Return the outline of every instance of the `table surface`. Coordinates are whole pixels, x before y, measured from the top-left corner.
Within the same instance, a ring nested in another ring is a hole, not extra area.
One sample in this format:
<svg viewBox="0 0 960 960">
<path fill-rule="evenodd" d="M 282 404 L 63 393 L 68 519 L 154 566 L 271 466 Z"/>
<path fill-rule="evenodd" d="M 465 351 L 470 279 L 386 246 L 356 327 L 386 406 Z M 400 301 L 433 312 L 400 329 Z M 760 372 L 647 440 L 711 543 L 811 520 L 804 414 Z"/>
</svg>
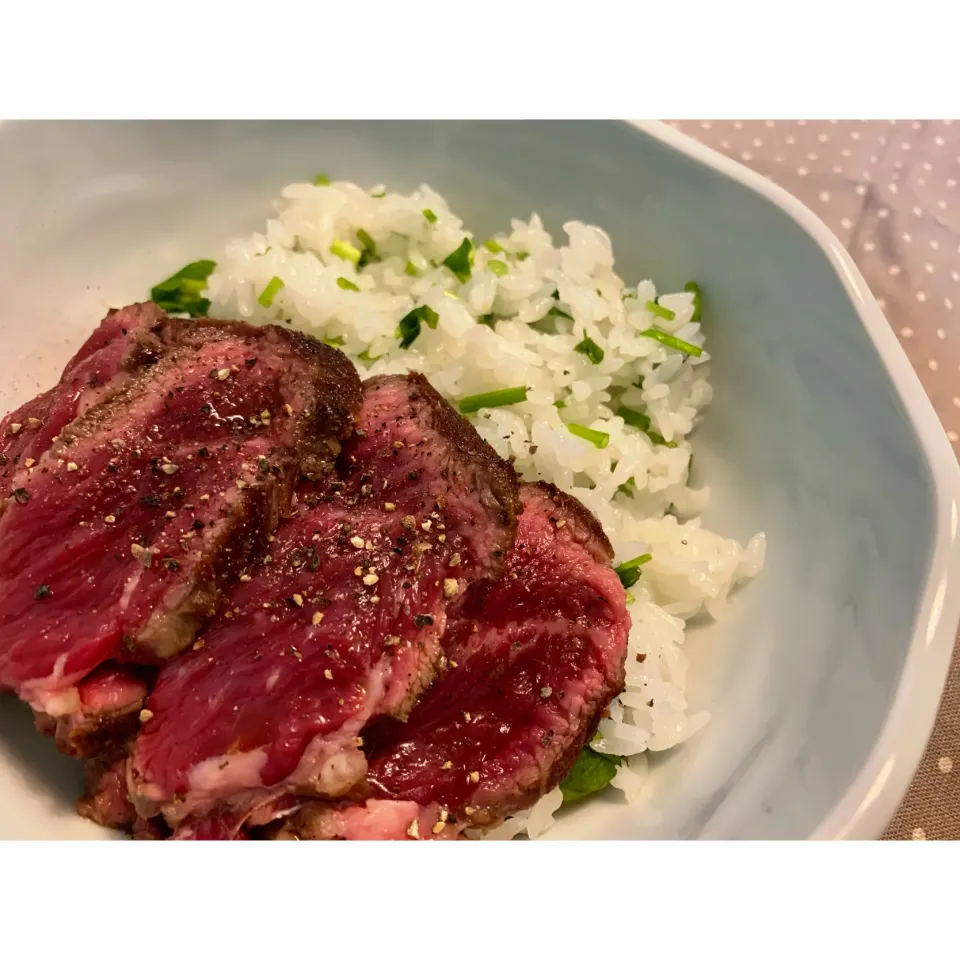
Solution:
<svg viewBox="0 0 960 960">
<path fill-rule="evenodd" d="M 960 430 L 960 171 L 960 121 L 772 121 L 689 121 L 671 121 L 671 125 L 775 181 L 808 205 L 845 244 L 874 293 L 923 384 L 956 452 Z M 884 835 L 884 839 L 960 839 L 960 769 L 953 771 L 954 757 L 960 763 L 960 644 L 955 649 L 934 731 L 909 792 Z"/>
</svg>

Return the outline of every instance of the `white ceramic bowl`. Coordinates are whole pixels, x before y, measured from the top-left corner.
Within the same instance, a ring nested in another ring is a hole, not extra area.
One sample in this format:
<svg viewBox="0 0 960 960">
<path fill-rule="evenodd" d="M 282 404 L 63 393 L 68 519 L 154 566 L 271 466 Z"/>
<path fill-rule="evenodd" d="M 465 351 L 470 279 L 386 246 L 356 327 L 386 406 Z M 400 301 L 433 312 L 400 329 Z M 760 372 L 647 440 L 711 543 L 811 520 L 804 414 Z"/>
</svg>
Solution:
<svg viewBox="0 0 960 960">
<path fill-rule="evenodd" d="M 601 225 L 612 235 L 620 272 L 628 279 L 650 276 L 669 288 L 695 276 L 704 290 L 716 399 L 694 441 L 699 474 L 716 491 L 707 521 L 725 534 L 746 537 L 760 528 L 770 536 L 767 568 L 738 597 L 727 620 L 691 629 L 692 705 L 712 711 L 712 723 L 684 747 L 656 758 L 650 807 L 641 810 L 605 797 L 568 812 L 553 837 L 865 838 L 879 835 L 909 783 L 931 728 L 960 612 L 957 462 L 927 399 L 865 284 L 836 238 L 802 205 L 764 179 L 658 124 L 578 123 L 130 123 L 6 123 L 0 126 L 0 403 L 5 411 L 52 383 L 71 352 L 108 308 L 146 298 L 150 285 L 190 260 L 218 254 L 228 236 L 260 227 L 280 186 L 323 169 L 343 178 L 408 190 L 423 180 L 440 190 L 480 235 L 537 210 L 552 231 L 573 217 Z M 8 696 L 0 700 L 0 837 L 87 837 L 107 834 L 73 814 L 80 770 L 32 730 L 28 714 Z"/>
</svg>

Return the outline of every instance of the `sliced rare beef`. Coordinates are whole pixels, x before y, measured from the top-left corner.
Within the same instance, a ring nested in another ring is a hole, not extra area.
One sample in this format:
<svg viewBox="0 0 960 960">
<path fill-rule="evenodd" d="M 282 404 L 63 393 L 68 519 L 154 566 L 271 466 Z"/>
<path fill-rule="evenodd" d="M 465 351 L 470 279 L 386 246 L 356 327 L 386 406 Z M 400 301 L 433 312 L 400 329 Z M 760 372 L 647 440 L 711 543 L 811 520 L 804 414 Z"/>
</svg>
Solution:
<svg viewBox="0 0 960 960">
<path fill-rule="evenodd" d="M 140 712 L 147 696 L 150 673 L 140 668 L 115 664 L 103 664 L 76 684 L 77 704 L 71 712 L 56 716 L 35 710 L 35 720 L 38 731 L 54 737 L 61 752 L 75 757 L 96 757 L 115 752 L 115 748 L 122 747 L 135 733 Z"/>
<path fill-rule="evenodd" d="M 629 619 L 624 590 L 610 564 L 612 552 L 597 520 L 577 501 L 544 484 L 524 486 L 517 543 L 499 583 L 477 583 L 451 614 L 443 646 L 448 659 L 447 670 L 414 709 L 407 723 L 379 722 L 364 732 L 369 767 L 364 785 L 353 794 L 367 793 L 367 802 L 305 803 L 276 834 L 279 838 L 328 839 L 451 839 L 467 827 L 485 828 L 530 805 L 564 779 L 610 701 L 622 689 Z"/>
<path fill-rule="evenodd" d="M 57 385 L 27 402 L 0 421 L 0 496 L 7 497 L 12 488 L 8 481 L 22 464 L 28 466 L 50 447 L 61 429 L 138 370 L 155 363 L 166 350 L 168 344 L 182 323 L 168 316 L 151 302 L 111 311 L 67 364 Z"/>
<path fill-rule="evenodd" d="M 126 756 L 120 752 L 88 760 L 85 765 L 84 778 L 85 793 L 77 802 L 76 809 L 80 815 L 105 827 L 133 832 L 139 819 L 128 797 L 126 781 Z"/>
<path fill-rule="evenodd" d="M 180 837 L 236 835 L 246 819 L 255 824 L 280 815 L 290 806 L 283 794 L 336 797 L 350 789 L 366 773 L 360 733 L 372 716 L 404 717 L 437 670 L 448 606 L 475 581 L 499 576 L 515 534 L 519 486 L 512 470 L 420 375 L 377 378 L 367 383 L 356 434 L 344 448 L 335 482 L 301 484 L 293 517 L 282 524 L 263 562 L 251 568 L 229 598 L 229 609 L 210 626 L 194 649 L 163 669 L 147 704 L 150 714 L 136 741 L 129 780 L 135 805 L 146 818 L 161 811 Z"/>
<path fill-rule="evenodd" d="M 56 441 L 32 463 L 22 459 L 9 479 L 12 495 L 0 505 L 0 688 L 9 687 L 43 714 L 61 718 L 83 709 L 76 683 L 105 661 L 152 663 L 171 658 L 193 642 L 197 628 L 214 613 L 222 587 L 263 550 L 268 536 L 290 504 L 293 487 L 301 470 L 318 477 L 337 455 L 360 400 L 360 384 L 352 364 L 343 355 L 307 337 L 278 328 L 226 322 L 170 320 L 151 363 L 142 364 L 59 431 Z M 157 320 L 151 330 L 168 322 L 144 307 Z"/>
</svg>

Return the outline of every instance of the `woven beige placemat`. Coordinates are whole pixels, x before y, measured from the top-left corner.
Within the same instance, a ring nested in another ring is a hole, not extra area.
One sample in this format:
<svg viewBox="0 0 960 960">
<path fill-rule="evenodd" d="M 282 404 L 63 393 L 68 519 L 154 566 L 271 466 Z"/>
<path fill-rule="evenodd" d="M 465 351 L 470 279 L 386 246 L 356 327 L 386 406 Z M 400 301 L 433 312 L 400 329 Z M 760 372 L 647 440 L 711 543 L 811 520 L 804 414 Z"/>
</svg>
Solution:
<svg viewBox="0 0 960 960">
<path fill-rule="evenodd" d="M 927 391 L 956 451 L 960 428 L 960 122 L 944 121 L 672 121 L 676 128 L 765 175 L 797 196 L 825 221 L 847 247 L 873 291 Z M 908 795 L 884 835 L 884 839 L 960 839 L 960 649 L 956 648 L 933 735 Z"/>
</svg>

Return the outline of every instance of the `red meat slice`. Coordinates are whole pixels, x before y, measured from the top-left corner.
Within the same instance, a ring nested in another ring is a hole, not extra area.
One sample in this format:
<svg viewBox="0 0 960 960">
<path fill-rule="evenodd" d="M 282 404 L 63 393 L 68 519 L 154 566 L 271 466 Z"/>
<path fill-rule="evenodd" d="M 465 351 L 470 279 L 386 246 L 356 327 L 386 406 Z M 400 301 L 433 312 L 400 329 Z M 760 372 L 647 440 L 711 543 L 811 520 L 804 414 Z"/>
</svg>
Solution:
<svg viewBox="0 0 960 960">
<path fill-rule="evenodd" d="M 142 669 L 105 663 L 77 684 L 76 693 L 77 706 L 70 712 L 55 716 L 40 712 L 35 712 L 35 722 L 38 730 L 54 737 L 60 751 L 70 756 L 93 757 L 112 752 L 115 747 L 124 743 L 135 733 L 139 714 L 147 695 L 149 678 Z"/>
<path fill-rule="evenodd" d="M 279 835 L 307 838 L 452 838 L 466 827 L 486 828 L 529 806 L 564 779 L 610 701 L 622 689 L 629 621 L 623 588 L 609 563 L 613 554 L 598 522 L 579 502 L 546 485 L 525 485 L 516 547 L 508 559 L 506 573 L 497 584 L 477 584 L 451 617 L 444 643 L 449 668 L 414 709 L 407 723 L 382 722 L 365 731 L 369 766 L 363 791 L 371 798 L 360 804 L 307 803 L 289 819 Z"/>
<path fill-rule="evenodd" d="M 356 433 L 342 454 L 339 480 L 323 484 L 301 484 L 295 513 L 278 530 L 269 554 L 231 594 L 228 611 L 208 629 L 195 649 L 163 669 L 147 706 L 154 716 L 144 724 L 136 743 L 130 780 L 135 804 L 147 818 L 159 811 L 186 836 L 202 836 L 222 829 L 235 833 L 246 816 L 286 793 L 339 797 L 363 776 L 366 766 L 359 733 L 371 717 L 387 714 L 403 718 L 436 670 L 448 604 L 474 580 L 498 576 L 515 537 L 518 487 L 514 472 L 420 376 L 378 378 L 368 383 Z M 206 816 L 222 826 L 203 825 Z"/>
<path fill-rule="evenodd" d="M 0 505 L 0 688 L 10 687 L 40 711 L 58 717 L 78 710 L 77 682 L 106 660 L 152 663 L 171 658 L 193 642 L 197 628 L 214 613 L 222 588 L 264 548 L 267 536 L 289 506 L 294 483 L 302 470 L 318 477 L 338 453 L 360 399 L 360 382 L 346 356 L 306 337 L 277 328 L 215 321 L 171 322 L 160 358 L 131 375 L 59 432 L 59 439 L 30 466 L 23 460 L 11 480 L 12 496 Z"/>
<path fill-rule="evenodd" d="M 180 325 L 152 303 L 136 304 L 108 314 L 66 366 L 57 385 L 27 402 L 0 421 L 0 475 L 2 496 L 8 496 L 11 488 L 7 482 L 20 464 L 31 458 L 37 460 L 52 444 L 53 440 L 67 424 L 139 369 L 156 362 L 165 350 L 170 337 Z"/>
</svg>

